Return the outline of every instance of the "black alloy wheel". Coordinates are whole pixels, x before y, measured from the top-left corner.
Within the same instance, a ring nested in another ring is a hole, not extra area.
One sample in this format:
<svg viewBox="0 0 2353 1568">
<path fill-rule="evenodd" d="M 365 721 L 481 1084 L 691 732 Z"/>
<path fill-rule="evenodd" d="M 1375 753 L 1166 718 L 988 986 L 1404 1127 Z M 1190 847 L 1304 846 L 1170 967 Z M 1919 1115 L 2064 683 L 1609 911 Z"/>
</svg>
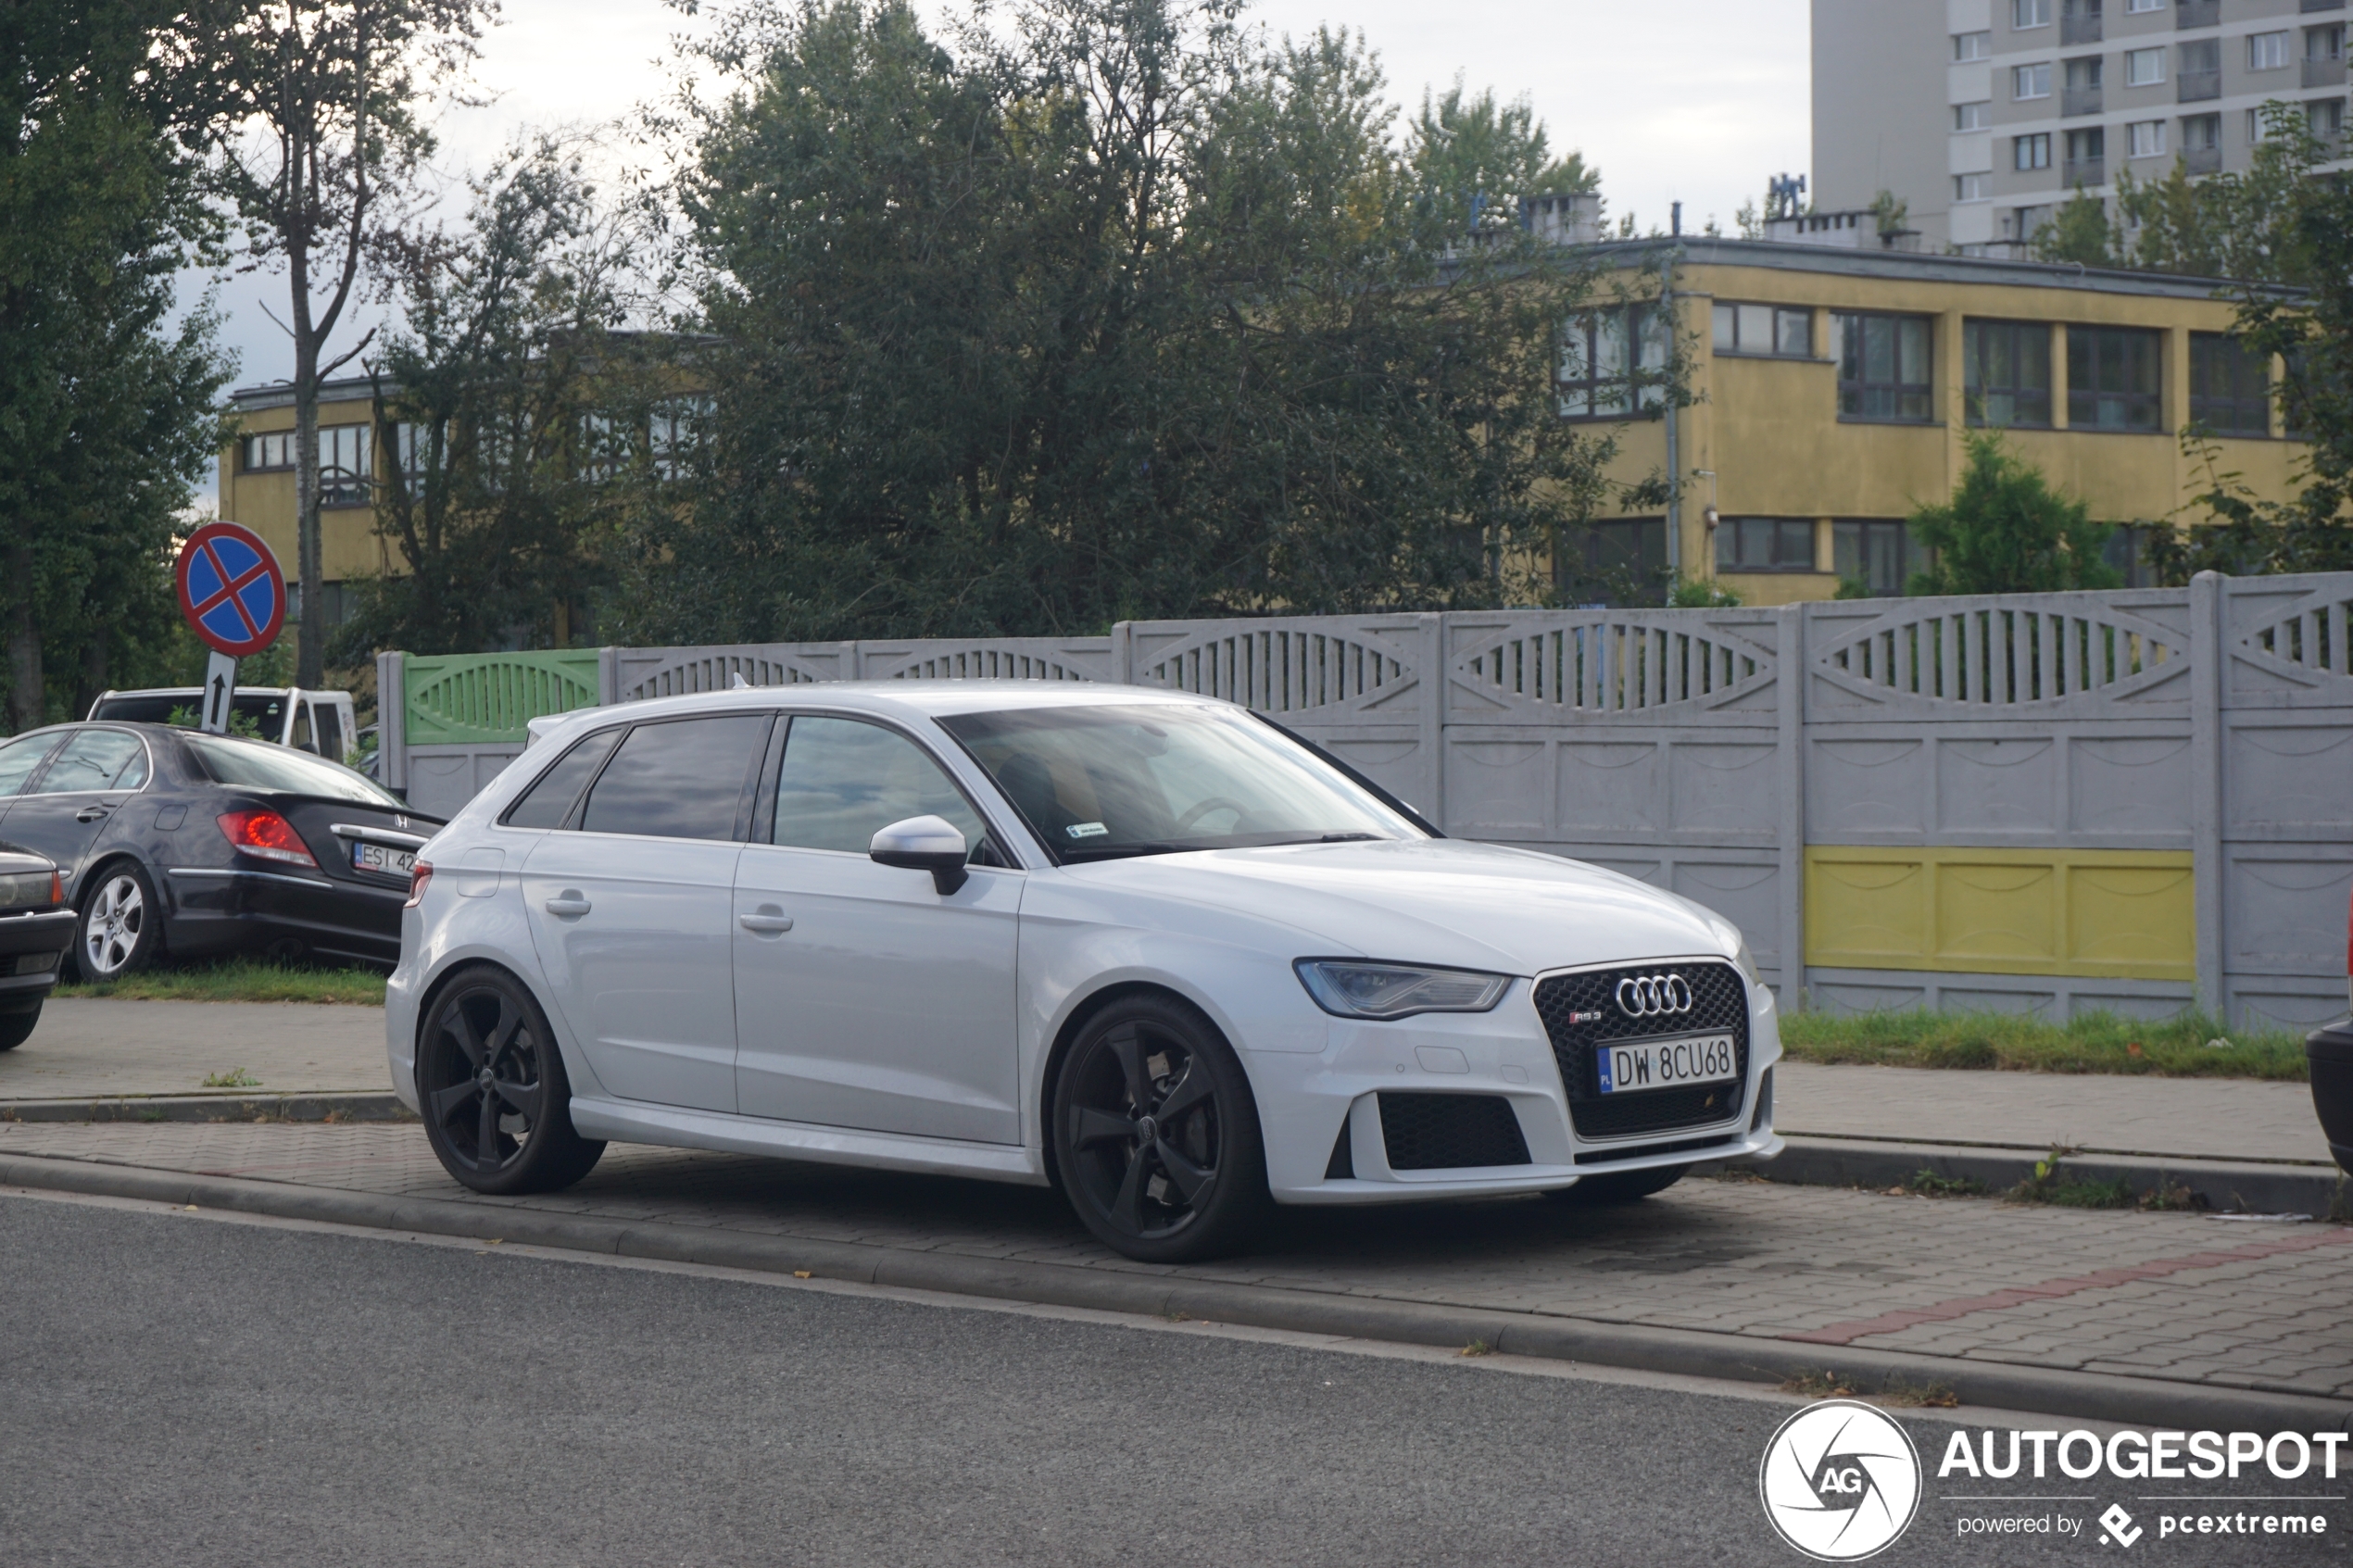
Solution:
<svg viewBox="0 0 2353 1568">
<path fill-rule="evenodd" d="M 1246 1242 L 1266 1205 L 1265 1161 L 1255 1108 L 1239 1064 L 1208 1020 L 1173 999 L 1141 996 L 1114 1002 L 1088 1022 L 1058 1073 L 1053 1112 L 1058 1173 L 1072 1207 L 1093 1235 L 1128 1258 L 1155 1262 L 1185 1262 L 1233 1250 Z"/>
<path fill-rule="evenodd" d="M 1667 1188 L 1682 1178 L 1691 1167 L 1683 1165 L 1671 1165 L 1618 1173 L 1606 1173 L 1585 1176 L 1571 1187 L 1550 1190 L 1546 1196 L 1572 1205 L 1588 1206 L 1609 1206 L 1637 1201 Z"/>
<path fill-rule="evenodd" d="M 436 997 L 420 1036 L 416 1070 L 421 1109 L 431 1145 L 444 1168 L 460 1183 L 479 1192 L 500 1195 L 551 1191 L 573 1185 L 596 1164 L 606 1146 L 579 1137 L 569 1117 L 569 1087 L 553 1037 L 539 1005 L 519 983 L 499 971 L 475 968 L 455 977 Z"/>
</svg>

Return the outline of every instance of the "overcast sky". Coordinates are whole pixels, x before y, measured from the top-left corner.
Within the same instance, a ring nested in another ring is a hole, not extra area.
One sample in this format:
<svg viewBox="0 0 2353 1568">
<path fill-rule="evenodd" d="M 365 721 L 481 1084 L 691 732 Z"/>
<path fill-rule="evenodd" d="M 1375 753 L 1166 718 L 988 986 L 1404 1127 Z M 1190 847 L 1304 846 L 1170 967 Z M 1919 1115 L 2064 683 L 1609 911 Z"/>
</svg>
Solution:
<svg viewBox="0 0 2353 1568">
<path fill-rule="evenodd" d="M 1806 170 L 1809 162 L 1806 0 L 1360 0 L 1342 9 L 1325 0 L 1258 0 L 1252 13 L 1273 31 L 1302 34 L 1326 22 L 1361 30 L 1385 64 L 1394 99 L 1415 106 L 1426 85 L 1443 89 L 1459 72 L 1472 90 L 1492 85 L 1504 99 L 1528 94 L 1559 151 L 1578 147 L 1601 169 L 1610 211 L 1664 226 L 1670 201 L 1684 202 L 1686 228 L 1698 230 L 1713 213 L 1729 228 L 1733 211 L 1775 172 Z M 487 38 L 476 82 L 497 96 L 494 107 L 444 117 L 442 168 L 451 175 L 484 161 L 524 128 L 596 122 L 619 117 L 661 90 L 669 41 L 683 20 L 657 0 L 505 0 L 505 22 Z M 221 287 L 225 345 L 238 352 L 237 385 L 283 379 L 291 370 L 286 336 L 260 308 L 267 302 L 283 317 L 283 279 L 266 274 L 228 279 Z M 939 0 L 918 0 L 928 15 L 940 12 Z"/>
</svg>

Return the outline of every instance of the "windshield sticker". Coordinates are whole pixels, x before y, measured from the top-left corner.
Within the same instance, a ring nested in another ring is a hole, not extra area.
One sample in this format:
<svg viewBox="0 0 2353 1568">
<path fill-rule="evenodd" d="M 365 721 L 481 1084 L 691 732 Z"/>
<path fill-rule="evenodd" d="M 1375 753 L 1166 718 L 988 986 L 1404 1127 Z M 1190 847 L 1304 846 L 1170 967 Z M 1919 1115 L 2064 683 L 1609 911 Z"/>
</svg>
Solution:
<svg viewBox="0 0 2353 1568">
<path fill-rule="evenodd" d="M 1104 823 L 1098 822 L 1073 824 L 1067 827 L 1066 832 L 1071 838 L 1082 838 L 1107 835 L 1108 830 Z"/>
</svg>

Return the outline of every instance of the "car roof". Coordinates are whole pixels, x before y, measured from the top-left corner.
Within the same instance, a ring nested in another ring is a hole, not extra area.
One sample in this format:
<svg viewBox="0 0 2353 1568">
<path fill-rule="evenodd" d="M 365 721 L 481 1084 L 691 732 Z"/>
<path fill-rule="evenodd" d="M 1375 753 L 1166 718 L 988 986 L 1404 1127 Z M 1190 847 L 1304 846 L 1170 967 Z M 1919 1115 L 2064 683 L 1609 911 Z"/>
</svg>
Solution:
<svg viewBox="0 0 2353 1568">
<path fill-rule="evenodd" d="M 1179 691 L 1101 683 L 1023 680 L 881 681 L 795 684 L 784 686 L 743 687 L 573 710 L 544 732 L 547 736 L 569 735 L 615 720 L 637 721 L 710 712 L 764 711 L 782 706 L 823 708 L 904 719 L 1020 709 L 1073 708 L 1108 705 L 1233 706 L 1219 699 Z"/>
</svg>

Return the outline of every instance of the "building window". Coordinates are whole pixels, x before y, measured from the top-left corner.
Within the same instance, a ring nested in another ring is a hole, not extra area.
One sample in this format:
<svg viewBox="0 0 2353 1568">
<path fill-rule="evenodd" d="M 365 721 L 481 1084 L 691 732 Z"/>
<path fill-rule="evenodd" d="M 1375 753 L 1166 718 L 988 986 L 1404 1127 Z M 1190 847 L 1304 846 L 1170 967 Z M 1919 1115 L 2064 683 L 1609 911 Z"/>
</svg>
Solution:
<svg viewBox="0 0 2353 1568">
<path fill-rule="evenodd" d="M 2193 332 L 2190 337 L 2190 418 L 2216 433 L 2266 438 L 2270 433 L 2270 389 L 2267 359 L 2246 350 L 2238 340 L 2227 334 Z"/>
<path fill-rule="evenodd" d="M 2012 67 L 2013 98 L 2020 101 L 2048 98 L 2051 88 L 2051 65 L 2048 61 Z"/>
<path fill-rule="evenodd" d="M 2027 30 L 2049 25 L 2051 19 L 2051 0 L 2012 0 L 2012 30 Z"/>
<path fill-rule="evenodd" d="M 2023 171 L 2048 169 L 2051 159 L 2051 137 L 2048 132 L 2015 137 L 2013 141 L 2013 169 Z"/>
<path fill-rule="evenodd" d="M 1965 63 L 1983 61 L 1991 57 L 1990 31 L 1976 31 L 1953 35 L 1954 58 L 1957 62 Z"/>
<path fill-rule="evenodd" d="M 1895 596 L 1904 594 L 1910 575 L 1929 565 L 1929 555 L 1912 537 L 1907 523 L 1894 520 L 1836 520 L 1832 525 L 1834 571 L 1841 580 L 1859 582 L 1873 596 Z"/>
<path fill-rule="evenodd" d="M 2104 57 L 2096 56 L 2073 58 L 2065 62 L 2064 83 L 2070 92 L 2079 93 L 2096 91 L 2104 87 Z"/>
<path fill-rule="evenodd" d="M 2182 121 L 2182 143 L 2184 153 L 2215 152 L 2220 150 L 2220 130 L 2221 119 L 2219 113 L 2184 117 Z"/>
<path fill-rule="evenodd" d="M 1982 172 L 1954 176 L 1954 199 L 1956 203 L 1973 203 L 1989 199 L 1988 176 Z"/>
<path fill-rule="evenodd" d="M 1659 518 L 1609 520 L 1586 525 L 1581 539 L 1565 539 L 1554 562 L 1555 583 L 1564 603 L 1594 607 L 1623 604 L 1656 605 L 1664 602 L 1667 573 L 1665 519 Z"/>
<path fill-rule="evenodd" d="M 2124 56 L 2125 83 L 2128 87 L 2159 85 L 2165 82 L 2166 50 L 2161 46 L 2127 51 Z"/>
<path fill-rule="evenodd" d="M 1970 425 L 1996 427 L 2047 427 L 2051 424 L 2050 328 L 2042 322 L 1965 320 L 1963 341 L 1967 420 Z"/>
<path fill-rule="evenodd" d="M 1990 102 L 1980 101 L 1954 106 L 1954 129 L 1956 132 L 1969 132 L 1986 129 L 1989 123 Z"/>
<path fill-rule="evenodd" d="M 2247 69 L 2251 71 L 2263 71 L 2285 69 L 2289 61 L 2289 33 L 2285 30 L 2248 34 L 2247 39 Z"/>
<path fill-rule="evenodd" d="M 2065 145 L 2067 161 L 2071 171 L 2082 172 L 2082 166 L 2100 163 L 2105 157 L 2105 134 L 2103 127 L 2067 131 Z M 2099 182 L 2095 174 L 2087 182 Z"/>
<path fill-rule="evenodd" d="M 2018 207 L 2004 215 L 2004 239 L 2020 242 L 2031 241 L 2052 221 L 2055 209 L 2050 204 Z"/>
<path fill-rule="evenodd" d="M 2345 100 L 2339 97 L 2309 101 L 2304 105 L 2309 132 L 2315 138 L 2325 142 L 2336 140 L 2343 135 L 2345 125 Z"/>
<path fill-rule="evenodd" d="M 291 469 L 294 465 L 294 433 L 290 431 L 245 435 L 243 439 L 242 470 L 247 472 L 271 471 Z"/>
<path fill-rule="evenodd" d="M 1718 353 L 1810 358 L 1813 355 L 1811 309 L 1726 302 L 1714 305 L 1712 315 L 1713 347 Z"/>
<path fill-rule="evenodd" d="M 1924 422 L 1931 419 L 1931 319 L 1924 317 L 1838 312 L 1835 318 L 1840 351 L 1838 395 L 1841 419 L 1879 421 Z"/>
<path fill-rule="evenodd" d="M 372 427 L 365 424 L 323 428 L 319 432 L 321 506 L 350 507 L 369 505 L 371 499 L 373 472 L 371 458 Z"/>
<path fill-rule="evenodd" d="M 2139 524 L 2119 524 L 2113 526 L 2103 549 L 2103 562 L 2120 573 L 2123 588 L 2139 588 L 2158 586 L 2157 573 L 2146 559 L 2147 544 L 2159 525 Z"/>
<path fill-rule="evenodd" d="M 2166 123 L 2163 119 L 2133 123 L 2128 126 L 2129 157 L 2143 158 L 2161 157 L 2166 153 Z"/>
<path fill-rule="evenodd" d="M 2305 59 L 2324 64 L 2343 61 L 2346 25 L 2339 23 L 2306 29 Z"/>
<path fill-rule="evenodd" d="M 2156 433 L 2161 427 L 2160 369 L 2163 334 L 2157 331 L 2121 328 L 2070 326 L 2068 332 L 2069 418 L 2071 429 Z"/>
<path fill-rule="evenodd" d="M 657 475 L 664 481 L 675 481 L 691 473 L 696 458 L 710 438 L 715 413 L 715 401 L 706 395 L 671 399 L 656 406 L 651 416 L 651 460 Z"/>
<path fill-rule="evenodd" d="M 1670 346 L 1666 318 L 1655 306 L 1637 305 L 1586 314 L 1573 320 L 1565 332 L 1558 386 L 1561 414 L 1573 418 L 1619 418 L 1665 408 L 1665 384 L 1670 363 Z"/>
<path fill-rule="evenodd" d="M 1741 518 L 1724 520 L 1716 530 L 1716 566 L 1718 571 L 1815 571 L 1815 522 L 1807 519 Z"/>
<path fill-rule="evenodd" d="M 2166 0 L 2126 0 L 2125 9 L 2128 14 L 2145 14 L 2156 12 L 2162 9 Z"/>
<path fill-rule="evenodd" d="M 2179 97 L 2220 96 L 2221 58 L 2220 41 L 2214 38 L 2181 43 L 2178 70 L 2181 77 Z"/>
</svg>

